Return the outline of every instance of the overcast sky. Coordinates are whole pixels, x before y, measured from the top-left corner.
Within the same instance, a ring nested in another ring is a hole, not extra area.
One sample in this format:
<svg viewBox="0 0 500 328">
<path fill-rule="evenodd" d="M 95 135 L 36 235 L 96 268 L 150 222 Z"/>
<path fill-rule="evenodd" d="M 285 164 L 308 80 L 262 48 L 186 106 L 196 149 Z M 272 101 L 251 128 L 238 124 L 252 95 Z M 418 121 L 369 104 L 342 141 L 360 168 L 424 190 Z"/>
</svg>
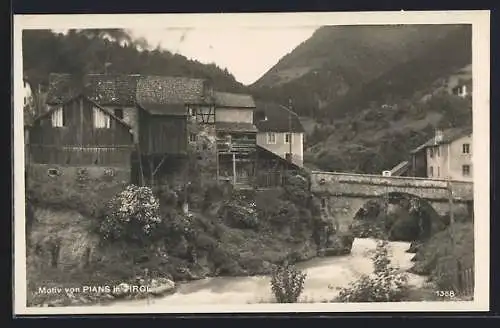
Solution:
<svg viewBox="0 0 500 328">
<path fill-rule="evenodd" d="M 302 27 L 286 28 L 282 27 L 266 28 L 237 27 L 233 28 L 217 28 L 209 29 L 205 28 L 185 29 L 164 29 L 160 30 L 136 29 L 130 31 L 134 37 L 144 37 L 154 47 L 159 44 L 163 48 L 183 55 L 191 59 L 195 59 L 203 63 L 214 63 L 223 68 L 227 68 L 229 72 L 233 74 L 238 81 L 244 84 L 250 84 L 256 81 L 285 55 L 290 52 L 298 45 L 310 37 L 318 27 Z"/>
</svg>

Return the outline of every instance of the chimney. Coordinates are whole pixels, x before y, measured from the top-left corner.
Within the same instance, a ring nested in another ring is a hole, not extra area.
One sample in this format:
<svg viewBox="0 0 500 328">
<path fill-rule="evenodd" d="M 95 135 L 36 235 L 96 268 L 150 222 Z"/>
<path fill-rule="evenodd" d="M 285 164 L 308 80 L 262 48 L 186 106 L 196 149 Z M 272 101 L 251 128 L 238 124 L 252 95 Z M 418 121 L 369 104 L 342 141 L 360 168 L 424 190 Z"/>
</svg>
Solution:
<svg viewBox="0 0 500 328">
<path fill-rule="evenodd" d="M 442 142 L 443 138 L 443 131 L 439 129 L 438 128 L 435 132 L 435 135 L 434 140 L 435 144 Z"/>
</svg>

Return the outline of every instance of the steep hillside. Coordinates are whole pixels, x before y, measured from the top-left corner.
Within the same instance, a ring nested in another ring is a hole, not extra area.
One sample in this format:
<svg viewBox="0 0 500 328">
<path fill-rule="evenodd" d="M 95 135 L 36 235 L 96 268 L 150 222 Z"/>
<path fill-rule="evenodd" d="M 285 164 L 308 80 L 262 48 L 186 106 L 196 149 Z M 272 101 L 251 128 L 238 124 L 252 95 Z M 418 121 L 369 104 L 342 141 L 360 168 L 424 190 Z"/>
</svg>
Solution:
<svg viewBox="0 0 500 328">
<path fill-rule="evenodd" d="M 295 110 L 302 115 L 318 115 L 326 110 L 331 111 L 329 104 L 348 93 L 351 89 L 355 89 L 379 77 L 397 66 L 414 58 L 418 58 L 421 54 L 443 42 L 450 32 L 464 29 L 456 25 L 395 25 L 393 26 L 326 26 L 317 30 L 312 37 L 304 42 L 289 54 L 284 57 L 266 74 L 251 86 L 256 95 L 263 98 L 277 100 L 283 103 L 287 103 L 288 98 L 293 98 Z"/>
<path fill-rule="evenodd" d="M 57 34 L 49 30 L 24 30 L 23 35 L 23 64 L 24 74 L 37 91 L 39 85 L 46 85 L 50 72 L 79 74 L 86 73 L 102 73 L 145 74 L 200 77 L 212 80 L 216 88 L 222 91 L 236 91 L 244 89 L 243 85 L 235 80 L 234 76 L 213 64 L 206 65 L 171 52 L 157 48 L 153 50 L 143 50 L 145 47 L 144 40 L 133 40 L 125 31 L 118 29 L 106 29 L 102 30 L 71 30 L 66 34 Z"/>
<path fill-rule="evenodd" d="M 472 125 L 472 104 L 470 95 L 464 98 L 453 95 L 452 91 L 455 86 L 465 84 L 472 91 L 472 72 L 471 27 L 463 25 L 415 26 L 350 26 L 321 28 L 310 38 L 285 57 L 251 87 L 257 97 L 285 103 L 291 98 L 296 112 L 301 115 L 307 132 L 305 155 L 305 166 L 318 169 L 378 174 L 406 159 L 410 150 L 430 138 L 436 127 L 456 127 Z"/>
</svg>

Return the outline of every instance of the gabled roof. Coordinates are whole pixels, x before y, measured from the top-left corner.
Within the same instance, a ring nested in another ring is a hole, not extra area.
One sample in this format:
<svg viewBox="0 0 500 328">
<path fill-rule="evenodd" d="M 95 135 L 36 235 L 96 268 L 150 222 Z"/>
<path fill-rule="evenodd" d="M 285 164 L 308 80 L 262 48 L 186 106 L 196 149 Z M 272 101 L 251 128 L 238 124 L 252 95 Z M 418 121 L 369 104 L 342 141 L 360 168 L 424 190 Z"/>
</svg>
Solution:
<svg viewBox="0 0 500 328">
<path fill-rule="evenodd" d="M 216 129 L 217 131 L 238 132 L 257 132 L 257 128 L 253 124 L 249 123 L 239 122 L 216 122 Z"/>
<path fill-rule="evenodd" d="M 117 75 L 91 74 L 85 75 L 79 82 L 69 74 L 52 73 L 49 77 L 49 86 L 47 100 L 47 104 L 62 104 L 78 95 L 82 93 L 92 100 L 102 105 L 131 105 L 135 104 L 135 97 L 137 82 L 139 75 Z"/>
<path fill-rule="evenodd" d="M 222 92 L 215 92 L 215 100 L 217 107 L 240 108 L 255 108 L 255 104 L 254 100 L 252 96 L 247 94 L 241 94 Z"/>
<path fill-rule="evenodd" d="M 413 154 L 419 152 L 428 147 L 438 145 L 444 144 L 448 144 L 458 139 L 468 135 L 472 134 L 472 127 L 466 127 L 464 128 L 453 128 L 447 129 L 442 131 L 442 136 L 441 140 L 436 140 L 435 137 L 430 138 L 429 140 L 414 149 L 409 152 Z"/>
<path fill-rule="evenodd" d="M 143 76 L 138 80 L 136 98 L 138 103 L 142 105 L 154 104 L 157 105 L 171 105 L 200 104 L 209 103 L 211 99 L 204 99 L 204 86 L 205 80 L 201 79 L 182 77 L 152 76 Z"/>
<path fill-rule="evenodd" d="M 296 132 L 298 133 L 305 132 L 297 114 L 283 106 L 278 104 L 256 101 L 256 108 L 255 112 L 264 112 L 266 119 L 264 120 L 260 120 L 254 119 L 254 123 L 259 132 L 290 132 L 290 124 L 291 126 L 291 132 Z"/>
<path fill-rule="evenodd" d="M 88 96 L 87 96 L 82 93 L 80 93 L 69 99 L 65 100 L 64 104 L 63 102 L 57 105 L 63 105 L 73 100 L 83 97 L 90 102 L 96 107 L 98 108 L 110 116 L 123 125 L 129 128 L 132 128 L 131 125 L 126 122 L 118 117 L 111 111 L 101 106 L 101 105 L 94 101 L 88 98 Z M 37 121 L 48 116 L 53 112 L 61 107 L 56 105 L 57 106 L 55 106 L 49 110 L 39 115 L 33 119 L 33 122 Z"/>
<path fill-rule="evenodd" d="M 137 104 L 152 114 L 187 115 L 183 105 L 190 104 L 198 104 L 213 103 L 214 99 L 208 99 L 204 93 L 205 80 L 196 78 L 160 76 L 144 76 L 136 74 L 113 74 L 87 74 L 80 81 L 68 74 L 52 73 L 49 78 L 49 89 L 46 103 L 53 105 L 62 104 L 78 95 L 83 94 L 89 99 L 101 105 L 116 105 L 133 106 Z"/>
</svg>

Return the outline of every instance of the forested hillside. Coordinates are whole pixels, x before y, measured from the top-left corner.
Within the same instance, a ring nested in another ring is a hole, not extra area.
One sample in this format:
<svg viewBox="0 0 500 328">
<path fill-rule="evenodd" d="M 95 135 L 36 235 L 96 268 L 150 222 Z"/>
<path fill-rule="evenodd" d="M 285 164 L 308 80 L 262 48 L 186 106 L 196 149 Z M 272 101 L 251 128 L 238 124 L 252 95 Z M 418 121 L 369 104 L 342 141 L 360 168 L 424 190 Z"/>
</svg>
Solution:
<svg viewBox="0 0 500 328">
<path fill-rule="evenodd" d="M 468 126 L 472 123 L 471 97 L 462 98 L 451 94 L 452 84 L 463 83 L 471 86 L 472 72 L 471 27 L 464 25 L 405 25 L 401 26 L 328 26 L 318 29 L 315 34 L 282 59 L 267 73 L 251 87 L 256 97 L 273 100 L 285 104 L 291 99 L 295 111 L 302 116 L 307 131 L 305 151 L 305 162 L 308 167 L 329 170 L 379 174 L 408 158 L 408 152 L 431 137 L 436 128 Z"/>
<path fill-rule="evenodd" d="M 223 91 L 236 91 L 244 89 L 243 85 L 236 81 L 233 75 L 213 64 L 206 65 L 177 54 L 158 48 L 151 50 L 146 49 L 145 40 L 133 40 L 126 31 L 119 29 L 88 29 L 84 30 L 69 30 L 67 34 L 58 34 L 48 30 L 24 30 L 23 35 L 23 66 L 24 74 L 37 91 L 39 85 L 47 84 L 48 74 L 52 72 L 77 74 L 88 73 L 105 73 L 142 74 L 199 77 L 212 80 L 216 88 Z"/>
</svg>

